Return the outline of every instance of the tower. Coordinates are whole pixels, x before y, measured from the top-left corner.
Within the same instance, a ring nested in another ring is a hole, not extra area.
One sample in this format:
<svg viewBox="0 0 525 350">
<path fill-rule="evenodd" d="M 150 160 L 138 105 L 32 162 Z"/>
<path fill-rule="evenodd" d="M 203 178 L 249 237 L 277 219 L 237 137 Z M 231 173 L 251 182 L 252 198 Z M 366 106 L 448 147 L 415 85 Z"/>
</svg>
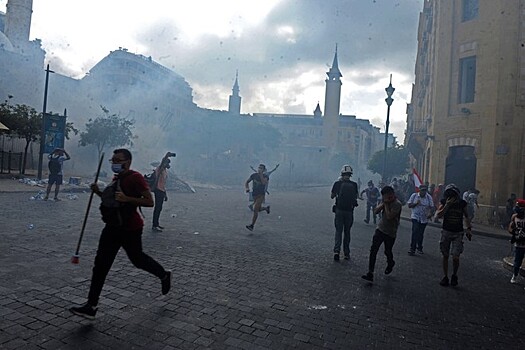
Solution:
<svg viewBox="0 0 525 350">
<path fill-rule="evenodd" d="M 22 53 L 29 47 L 29 38 L 31 22 L 33 0 L 9 0 L 6 9 L 6 16 L 4 32 L 6 36 L 10 41 L 14 48 Z"/>
<path fill-rule="evenodd" d="M 241 98 L 239 95 L 238 75 L 238 71 L 236 71 L 236 76 L 234 84 L 232 90 L 232 95 L 229 96 L 229 102 L 228 111 L 233 114 L 240 115 L 241 102 Z"/>
<path fill-rule="evenodd" d="M 342 76 L 338 66 L 337 46 L 336 44 L 334 59 L 331 67 L 327 73 L 325 96 L 325 104 L 323 122 L 323 132 L 326 146 L 331 148 L 332 154 L 337 145 L 339 122 L 341 87 L 342 83 L 340 79 Z"/>
</svg>

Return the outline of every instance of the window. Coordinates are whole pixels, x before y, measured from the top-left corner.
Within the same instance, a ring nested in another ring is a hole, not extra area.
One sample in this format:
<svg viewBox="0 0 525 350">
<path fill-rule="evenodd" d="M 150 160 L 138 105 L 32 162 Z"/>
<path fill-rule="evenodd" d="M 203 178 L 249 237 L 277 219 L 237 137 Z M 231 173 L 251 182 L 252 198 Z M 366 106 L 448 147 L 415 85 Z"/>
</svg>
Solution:
<svg viewBox="0 0 525 350">
<path fill-rule="evenodd" d="M 476 65 L 476 56 L 470 56 L 472 57 L 467 57 L 460 60 L 459 85 L 458 103 L 470 103 L 474 102 L 475 92 Z"/>
<path fill-rule="evenodd" d="M 478 17 L 479 7 L 479 0 L 463 0 L 462 3 L 462 20 L 463 22 L 472 20 L 477 18 Z"/>
</svg>

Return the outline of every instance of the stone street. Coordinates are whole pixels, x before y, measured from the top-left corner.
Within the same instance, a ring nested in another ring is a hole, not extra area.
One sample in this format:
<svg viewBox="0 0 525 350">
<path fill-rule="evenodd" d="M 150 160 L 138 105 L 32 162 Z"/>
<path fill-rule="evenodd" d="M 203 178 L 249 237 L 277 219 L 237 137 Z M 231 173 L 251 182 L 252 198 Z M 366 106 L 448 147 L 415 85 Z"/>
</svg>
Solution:
<svg viewBox="0 0 525 350">
<path fill-rule="evenodd" d="M 152 208 L 142 208 L 147 220 L 143 236 L 144 251 L 174 272 L 171 293 L 162 297 L 159 279 L 132 266 L 124 252 L 120 252 L 106 281 L 96 319 L 89 321 L 71 314 L 67 308 L 86 302 L 95 251 L 102 226 L 98 209 L 99 199 L 94 197 L 80 252 L 80 265 L 72 265 L 69 260 L 75 251 L 90 193 L 77 193 L 79 199 L 70 199 L 62 192 L 60 202 L 30 200 L 32 192 L 0 193 L 2 216 L 0 257 L 0 349 L 395 349 L 524 349 L 525 341 L 518 329 L 523 329 L 525 282 L 510 285 L 511 274 L 503 265 L 502 258 L 510 253 L 508 240 L 476 235 L 471 242 L 466 242 L 460 265 L 458 287 L 441 287 L 438 283 L 442 276 L 439 248 L 439 228 L 428 226 L 425 234 L 424 255 L 408 257 L 411 223 L 403 219 L 394 248 L 396 264 L 392 275 L 384 276 L 385 258 L 380 250 L 373 286 L 359 277 L 367 271 L 369 249 L 374 226 L 363 223 L 365 202 L 361 201 L 356 211 L 352 235 L 350 261 L 333 262 L 332 255 L 334 229 L 329 188 L 315 188 L 281 192 L 270 187 L 271 214 L 262 212 L 253 233 L 244 228 L 251 220 L 247 197 L 241 184 L 239 190 L 197 189 L 197 193 L 170 193 L 161 216 L 162 233 L 151 233 Z"/>
</svg>

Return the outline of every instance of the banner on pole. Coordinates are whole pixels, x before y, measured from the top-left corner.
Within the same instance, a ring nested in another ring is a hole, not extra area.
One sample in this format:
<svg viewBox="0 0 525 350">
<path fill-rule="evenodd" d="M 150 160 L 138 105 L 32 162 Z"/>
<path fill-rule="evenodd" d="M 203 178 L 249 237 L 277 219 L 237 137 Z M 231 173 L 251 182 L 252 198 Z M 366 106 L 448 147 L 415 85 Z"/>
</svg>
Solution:
<svg viewBox="0 0 525 350">
<path fill-rule="evenodd" d="M 44 153 L 51 153 L 54 149 L 59 148 L 64 148 L 65 141 L 65 137 L 66 117 L 58 115 L 51 115 L 46 113 L 44 117 L 44 126 L 45 136 Z"/>
</svg>

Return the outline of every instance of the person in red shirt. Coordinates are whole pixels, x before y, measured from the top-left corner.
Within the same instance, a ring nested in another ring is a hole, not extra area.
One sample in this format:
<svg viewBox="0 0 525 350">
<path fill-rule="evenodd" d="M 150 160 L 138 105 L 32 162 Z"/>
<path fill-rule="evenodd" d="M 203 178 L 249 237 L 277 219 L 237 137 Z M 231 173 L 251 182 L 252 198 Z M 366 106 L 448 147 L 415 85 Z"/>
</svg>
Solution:
<svg viewBox="0 0 525 350">
<path fill-rule="evenodd" d="M 124 249 L 133 265 L 154 275 L 161 280 L 161 291 L 163 295 L 169 292 L 171 285 L 171 271 L 166 270 L 155 260 L 143 252 L 141 240 L 144 223 L 143 219 L 138 210 L 138 206 L 150 207 L 154 205 L 150 190 L 142 174 L 130 169 L 132 156 L 128 149 L 116 149 L 111 160 L 112 170 L 116 175 L 111 183 L 102 192 L 96 183 L 91 185 L 91 190 L 102 198 L 101 208 L 102 218 L 105 224 L 101 234 L 93 268 L 91 283 L 87 302 L 84 306 L 70 308 L 70 311 L 76 315 L 91 319 L 95 318 L 99 298 L 107 275 L 120 248 Z"/>
</svg>

